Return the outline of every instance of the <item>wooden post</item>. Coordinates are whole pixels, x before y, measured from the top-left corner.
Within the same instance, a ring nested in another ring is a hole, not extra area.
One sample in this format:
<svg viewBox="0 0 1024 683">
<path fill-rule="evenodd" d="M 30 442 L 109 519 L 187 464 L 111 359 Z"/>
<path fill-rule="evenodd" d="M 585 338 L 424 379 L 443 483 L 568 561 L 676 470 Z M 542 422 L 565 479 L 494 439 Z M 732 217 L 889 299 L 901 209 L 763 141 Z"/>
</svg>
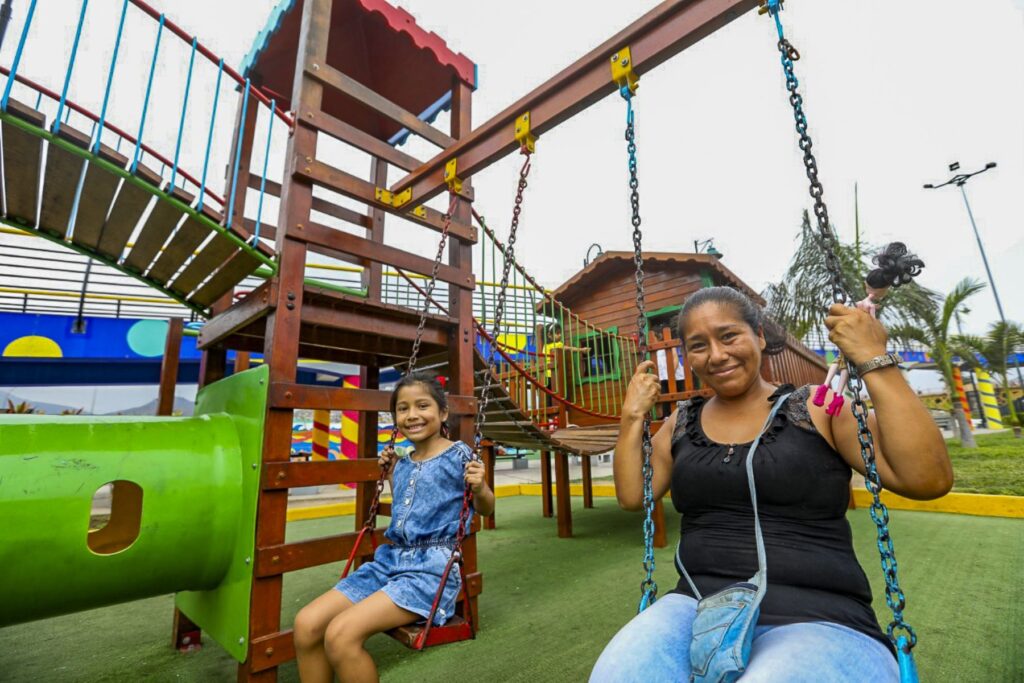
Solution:
<svg viewBox="0 0 1024 683">
<path fill-rule="evenodd" d="M 233 373 L 236 374 L 249 369 L 251 360 L 249 352 L 241 351 L 237 351 L 235 357 L 234 368 Z"/>
<path fill-rule="evenodd" d="M 377 458 L 378 412 L 364 411 L 358 414 L 358 452 L 359 458 Z M 356 484 L 355 529 L 361 528 L 365 523 L 369 513 L 369 509 L 376 487 L 375 482 L 360 482 Z M 363 367 L 360 371 L 360 389 L 379 389 L 379 368 L 371 367 Z"/>
<path fill-rule="evenodd" d="M 665 519 L 665 515 L 663 499 L 658 499 L 655 503 L 654 511 L 652 515 L 655 527 L 653 543 L 654 547 L 661 548 L 666 546 L 667 542 L 666 538 Z"/>
<path fill-rule="evenodd" d="M 584 508 L 594 508 L 593 499 L 592 468 L 591 456 L 581 455 L 582 481 Z"/>
<path fill-rule="evenodd" d="M 161 367 L 157 414 L 161 416 L 169 416 L 173 414 L 173 410 L 183 331 L 183 320 L 179 318 L 171 318 L 168 322 L 168 327 Z"/>
<path fill-rule="evenodd" d="M 482 456 L 487 472 L 487 481 L 489 486 L 493 491 L 495 487 L 495 473 L 494 471 L 496 459 L 496 448 L 493 442 L 487 442 L 482 448 Z M 483 519 L 483 529 L 496 529 L 496 512 L 495 512 Z"/>
<path fill-rule="evenodd" d="M 382 300 L 383 292 L 383 268 L 381 262 L 368 260 L 363 262 L 364 270 L 361 277 L 362 285 L 367 291 L 368 300 L 378 302 Z M 367 237 L 375 242 L 383 244 L 384 240 L 384 227 L 386 212 L 377 206 L 371 206 L 368 213 L 370 221 L 370 225 L 367 231 Z M 375 187 L 386 187 L 388 166 L 385 160 L 372 156 L 370 174 Z"/>
<path fill-rule="evenodd" d="M 553 515 L 552 492 L 552 468 L 551 455 L 550 451 L 541 451 L 541 459 L 542 513 L 543 517 L 549 518 Z"/>
<path fill-rule="evenodd" d="M 555 493 L 557 513 L 558 537 L 567 538 L 572 536 L 572 520 L 569 475 L 568 452 L 555 452 Z"/>
</svg>

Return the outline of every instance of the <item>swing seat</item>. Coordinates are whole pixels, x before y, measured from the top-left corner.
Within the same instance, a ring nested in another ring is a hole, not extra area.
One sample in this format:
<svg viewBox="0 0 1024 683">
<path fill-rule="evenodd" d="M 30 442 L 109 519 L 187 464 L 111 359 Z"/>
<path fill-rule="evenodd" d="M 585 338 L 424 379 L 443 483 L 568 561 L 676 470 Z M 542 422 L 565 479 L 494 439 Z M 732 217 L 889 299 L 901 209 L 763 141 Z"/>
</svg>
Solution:
<svg viewBox="0 0 1024 683">
<path fill-rule="evenodd" d="M 420 650 L 434 646 L 474 639 L 475 634 L 469 622 L 458 615 L 454 615 L 443 625 L 435 625 L 431 627 L 424 642 L 419 643 L 426 623 L 417 623 L 395 628 L 388 631 L 388 635 L 400 643 L 411 649 Z"/>
</svg>

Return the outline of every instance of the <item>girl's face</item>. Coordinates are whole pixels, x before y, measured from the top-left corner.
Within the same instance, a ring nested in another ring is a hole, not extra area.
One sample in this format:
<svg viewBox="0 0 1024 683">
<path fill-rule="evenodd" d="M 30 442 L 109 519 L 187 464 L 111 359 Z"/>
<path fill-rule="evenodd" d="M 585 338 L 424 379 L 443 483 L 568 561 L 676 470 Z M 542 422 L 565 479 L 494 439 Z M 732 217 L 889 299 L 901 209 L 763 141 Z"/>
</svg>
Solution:
<svg viewBox="0 0 1024 683">
<path fill-rule="evenodd" d="M 437 402 L 424 384 L 416 383 L 400 388 L 395 405 L 397 426 L 403 435 L 415 444 L 421 443 L 440 433 L 441 425 L 448 417 L 448 410 L 441 411 Z"/>
<path fill-rule="evenodd" d="M 689 312 L 686 317 L 683 341 L 689 363 L 704 385 L 714 390 L 716 394 L 726 397 L 742 395 L 759 378 L 763 348 L 767 345 L 762 333 L 753 331 L 748 323 L 739 316 L 732 306 L 709 302 Z"/>
</svg>

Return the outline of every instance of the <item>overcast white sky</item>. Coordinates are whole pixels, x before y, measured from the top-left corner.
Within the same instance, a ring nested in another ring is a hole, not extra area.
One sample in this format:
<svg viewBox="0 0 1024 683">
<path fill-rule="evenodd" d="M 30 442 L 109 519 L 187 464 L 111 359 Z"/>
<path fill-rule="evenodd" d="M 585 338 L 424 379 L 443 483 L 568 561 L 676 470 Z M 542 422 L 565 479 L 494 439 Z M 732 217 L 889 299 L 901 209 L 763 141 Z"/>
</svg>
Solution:
<svg viewBox="0 0 1024 683">
<path fill-rule="evenodd" d="M 924 191 L 921 184 L 945 180 L 947 163 L 958 159 L 968 171 L 995 160 L 1000 165 L 967 186 L 1008 319 L 1024 320 L 1024 23 L 1024 0 L 900 0 L 789 0 L 784 18 L 788 36 L 804 57 L 796 64 L 831 216 L 842 237 L 853 235 L 853 183 L 859 183 L 861 227 L 870 242 L 906 241 L 928 264 L 920 282 L 944 292 L 965 275 L 984 278 L 983 267 L 958 190 Z M 810 205 L 770 20 L 751 12 L 642 78 L 636 107 L 645 249 L 688 251 L 694 239 L 713 238 L 727 265 L 757 290 L 781 274 L 788 262 L 801 211 Z M 623 126 L 624 102 L 609 97 L 539 140 L 518 243 L 520 261 L 546 285 L 556 286 L 580 268 L 588 245 L 597 241 L 605 250 L 630 249 Z M 479 124 L 657 4 L 522 0 L 516 3 L 491 1 L 405 0 L 399 4 L 479 65 L 480 87 L 474 98 L 474 123 Z M 275 2 L 271 0 L 178 0 L 154 4 L 232 64 L 238 66 Z M 58 91 L 78 16 L 78 3 L 67 0 L 40 0 L 22 71 Z M 70 95 L 99 110 L 120 1 L 91 2 Z M 135 131 L 155 26 L 131 9 L 108 118 Z M 154 96 L 145 138 L 162 151 L 172 154 L 188 52 L 165 34 L 159 69 L 160 93 Z M 512 156 L 474 178 L 480 211 L 505 234 L 519 161 Z M 182 163 L 199 174 L 209 118 L 209 86 L 193 91 Z M 979 333 L 997 316 L 988 290 L 975 298 L 965 328 Z M 0 61 L 10 65 L 28 2 L 17 2 Z M 395 229 L 389 235 L 432 253 L 436 234 Z M 426 159 L 436 150 L 416 140 L 406 150 Z M 272 154 L 270 178 L 280 177 L 279 154 Z M 234 115 L 221 101 L 226 122 Z"/>
</svg>

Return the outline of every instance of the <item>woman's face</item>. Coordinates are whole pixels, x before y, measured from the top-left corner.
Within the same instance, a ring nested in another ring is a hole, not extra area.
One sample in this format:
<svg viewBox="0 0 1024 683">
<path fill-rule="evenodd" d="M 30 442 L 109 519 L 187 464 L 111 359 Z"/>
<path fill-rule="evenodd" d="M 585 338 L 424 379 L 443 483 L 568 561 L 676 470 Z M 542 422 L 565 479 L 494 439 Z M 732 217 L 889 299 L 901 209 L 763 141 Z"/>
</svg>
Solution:
<svg viewBox="0 0 1024 683">
<path fill-rule="evenodd" d="M 448 412 L 440 410 L 437 402 L 424 384 L 416 383 L 400 388 L 395 406 L 397 426 L 403 435 L 415 444 L 420 443 L 436 435 L 440 432 L 442 422 L 448 418 Z"/>
<path fill-rule="evenodd" d="M 766 344 L 762 334 L 753 330 L 739 315 L 732 305 L 708 302 L 688 312 L 684 320 L 683 339 L 687 360 L 704 385 L 714 390 L 716 394 L 726 397 L 741 395 L 759 378 L 763 350 Z"/>
</svg>

